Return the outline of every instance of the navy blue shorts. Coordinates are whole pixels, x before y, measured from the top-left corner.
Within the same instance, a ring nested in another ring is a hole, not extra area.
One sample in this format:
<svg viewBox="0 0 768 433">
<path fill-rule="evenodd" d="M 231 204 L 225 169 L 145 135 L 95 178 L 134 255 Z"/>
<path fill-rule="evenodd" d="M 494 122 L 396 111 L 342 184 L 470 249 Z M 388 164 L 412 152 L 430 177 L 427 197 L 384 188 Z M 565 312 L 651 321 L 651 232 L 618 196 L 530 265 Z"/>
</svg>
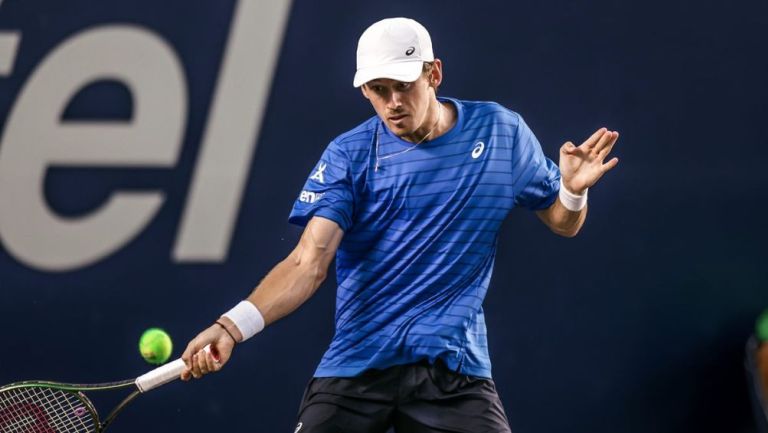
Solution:
<svg viewBox="0 0 768 433">
<path fill-rule="evenodd" d="M 443 362 L 435 364 L 421 363 L 393 367 L 382 370 L 370 370 L 357 377 L 345 378 L 313 378 L 306 388 L 299 412 L 295 433 L 386 433 L 391 428 L 398 433 L 456 432 L 477 433 L 510 433 L 509 424 L 492 380 L 459 374 L 447 368 Z"/>
</svg>

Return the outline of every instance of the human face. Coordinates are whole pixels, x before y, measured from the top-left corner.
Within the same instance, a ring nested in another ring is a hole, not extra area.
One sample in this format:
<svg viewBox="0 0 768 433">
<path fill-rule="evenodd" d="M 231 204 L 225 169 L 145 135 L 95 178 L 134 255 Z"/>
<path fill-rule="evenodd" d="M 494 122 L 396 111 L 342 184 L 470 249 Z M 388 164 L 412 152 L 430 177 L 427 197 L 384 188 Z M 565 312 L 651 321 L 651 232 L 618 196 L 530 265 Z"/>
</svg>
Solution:
<svg viewBox="0 0 768 433">
<path fill-rule="evenodd" d="M 435 93 L 428 76 L 422 75 L 415 82 L 405 82 L 388 79 L 376 79 L 368 82 L 362 88 L 363 94 L 371 103 L 377 114 L 393 133 L 401 138 L 411 142 L 418 142 L 433 128 L 436 117 L 436 100 Z"/>
</svg>

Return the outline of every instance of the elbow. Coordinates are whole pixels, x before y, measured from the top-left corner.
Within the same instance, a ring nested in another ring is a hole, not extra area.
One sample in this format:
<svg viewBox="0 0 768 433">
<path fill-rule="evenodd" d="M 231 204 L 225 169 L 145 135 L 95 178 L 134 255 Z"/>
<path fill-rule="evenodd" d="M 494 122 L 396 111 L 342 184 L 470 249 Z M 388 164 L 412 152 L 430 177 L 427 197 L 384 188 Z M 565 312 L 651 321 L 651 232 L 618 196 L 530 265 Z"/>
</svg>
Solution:
<svg viewBox="0 0 768 433">
<path fill-rule="evenodd" d="M 558 220 L 550 220 L 547 224 L 551 230 L 553 232 L 562 237 L 571 238 L 575 237 L 580 231 L 585 221 L 585 213 L 583 212 L 579 214 L 578 218 L 565 218 Z"/>
<path fill-rule="evenodd" d="M 322 266 L 316 266 L 314 274 L 315 288 L 319 287 L 326 279 L 328 274 L 327 269 L 326 269 Z"/>
<path fill-rule="evenodd" d="M 323 265 L 323 263 L 318 261 L 313 261 L 309 263 L 305 263 L 301 272 L 305 276 L 305 280 L 311 285 L 311 290 L 314 292 L 326 279 L 328 275 L 328 267 Z"/>
<path fill-rule="evenodd" d="M 298 249 L 293 252 L 291 257 L 286 261 L 291 265 L 292 272 L 296 272 L 305 283 L 310 285 L 313 291 L 319 287 L 324 282 L 328 275 L 328 267 L 329 263 L 325 262 L 321 256 L 310 254 L 302 254 L 303 250 Z"/>
<path fill-rule="evenodd" d="M 586 207 L 578 212 L 567 211 L 558 201 L 553 206 L 543 211 L 539 211 L 537 215 L 552 232 L 562 237 L 571 238 L 575 237 L 580 231 L 586 219 Z"/>
<path fill-rule="evenodd" d="M 562 228 L 558 227 L 550 227 L 552 232 L 560 236 L 567 238 L 573 238 L 580 232 L 581 226 L 580 224 L 569 227 Z"/>
<path fill-rule="evenodd" d="M 563 237 L 569 238 L 573 238 L 574 237 L 578 234 L 580 230 L 577 228 L 578 229 L 574 229 L 565 231 L 555 232 L 558 234 Z"/>
</svg>

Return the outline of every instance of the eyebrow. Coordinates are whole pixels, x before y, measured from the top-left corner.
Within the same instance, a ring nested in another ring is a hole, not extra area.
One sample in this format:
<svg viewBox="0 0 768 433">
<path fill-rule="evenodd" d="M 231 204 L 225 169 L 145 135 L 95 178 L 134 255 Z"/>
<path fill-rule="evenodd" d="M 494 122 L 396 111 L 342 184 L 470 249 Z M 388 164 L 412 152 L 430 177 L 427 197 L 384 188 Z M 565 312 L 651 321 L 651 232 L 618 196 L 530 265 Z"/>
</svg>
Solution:
<svg viewBox="0 0 768 433">
<path fill-rule="evenodd" d="M 373 86 L 377 85 L 386 87 L 388 86 L 386 82 L 381 80 L 382 79 L 375 79 L 365 83 L 368 86 Z M 412 84 L 412 82 L 401 81 L 397 80 L 391 80 L 395 83 L 392 85 L 407 84 Z"/>
</svg>

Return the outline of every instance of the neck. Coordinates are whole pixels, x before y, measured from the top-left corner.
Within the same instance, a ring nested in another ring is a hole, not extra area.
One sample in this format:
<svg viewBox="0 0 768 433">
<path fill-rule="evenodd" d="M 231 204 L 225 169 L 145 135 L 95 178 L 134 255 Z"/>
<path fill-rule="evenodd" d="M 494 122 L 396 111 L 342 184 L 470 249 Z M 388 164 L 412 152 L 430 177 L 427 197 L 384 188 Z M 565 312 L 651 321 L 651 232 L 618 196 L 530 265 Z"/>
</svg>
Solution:
<svg viewBox="0 0 768 433">
<path fill-rule="evenodd" d="M 421 126 L 412 133 L 402 137 L 407 141 L 418 144 L 425 141 L 434 139 L 442 134 L 443 115 L 444 108 L 440 102 L 435 98 L 430 103 L 427 114 L 424 121 Z"/>
</svg>

